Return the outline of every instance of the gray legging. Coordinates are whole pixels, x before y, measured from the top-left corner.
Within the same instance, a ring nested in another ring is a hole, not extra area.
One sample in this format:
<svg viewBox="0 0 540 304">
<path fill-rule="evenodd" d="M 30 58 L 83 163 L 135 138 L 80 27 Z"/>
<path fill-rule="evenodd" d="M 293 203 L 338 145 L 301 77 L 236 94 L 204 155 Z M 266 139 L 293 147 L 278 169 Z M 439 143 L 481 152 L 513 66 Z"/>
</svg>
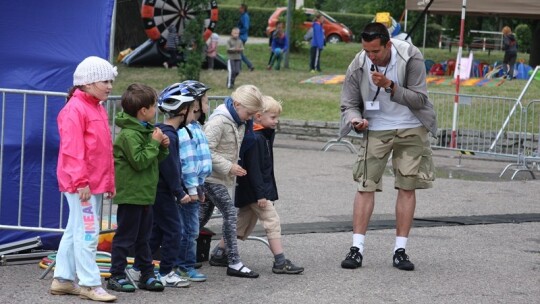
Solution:
<svg viewBox="0 0 540 304">
<path fill-rule="evenodd" d="M 229 265 L 236 264 L 241 262 L 238 251 L 237 240 L 237 211 L 227 189 L 224 185 L 206 182 L 204 185 L 204 189 L 207 196 L 214 204 L 222 214 L 223 220 L 222 229 L 223 237 L 225 242 Z"/>
</svg>

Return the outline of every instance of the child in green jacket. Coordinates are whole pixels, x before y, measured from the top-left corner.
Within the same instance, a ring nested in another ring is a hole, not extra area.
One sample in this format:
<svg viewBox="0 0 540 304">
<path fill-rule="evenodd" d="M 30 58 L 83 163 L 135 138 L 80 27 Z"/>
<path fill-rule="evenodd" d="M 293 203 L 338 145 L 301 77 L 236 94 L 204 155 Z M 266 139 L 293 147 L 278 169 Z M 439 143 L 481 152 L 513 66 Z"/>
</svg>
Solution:
<svg viewBox="0 0 540 304">
<path fill-rule="evenodd" d="M 155 198 L 159 176 L 159 162 L 168 156 L 169 138 L 158 128 L 148 122 L 155 118 L 157 95 L 155 90 L 145 85 L 136 83 L 129 86 L 122 96 L 121 103 L 123 111 L 116 116 L 116 125 L 122 128 L 115 141 L 113 147 L 117 193 L 114 203 L 118 204 L 117 213 L 117 229 L 113 240 L 110 272 L 111 276 L 108 281 L 107 288 L 118 291 L 127 292 L 135 292 L 135 287 L 126 279 L 125 272 L 129 250 L 133 245 L 135 253 L 135 263 L 140 267 L 141 275 L 138 288 L 154 291 L 161 291 L 165 288 L 160 281 L 156 279 L 149 242 L 153 220 L 152 208 Z"/>
</svg>

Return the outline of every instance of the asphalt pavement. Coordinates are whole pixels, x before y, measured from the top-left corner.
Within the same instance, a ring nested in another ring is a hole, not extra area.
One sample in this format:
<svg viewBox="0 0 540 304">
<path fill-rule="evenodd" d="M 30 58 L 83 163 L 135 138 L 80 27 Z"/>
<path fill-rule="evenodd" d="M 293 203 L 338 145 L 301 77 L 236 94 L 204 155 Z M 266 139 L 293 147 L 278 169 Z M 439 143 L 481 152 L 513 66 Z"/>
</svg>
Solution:
<svg viewBox="0 0 540 304">
<path fill-rule="evenodd" d="M 279 275 L 271 273 L 272 255 L 264 243 L 252 241 L 239 242 L 241 258 L 247 266 L 260 273 L 259 279 L 245 279 L 225 276 L 225 268 L 213 267 L 205 262 L 200 270 L 210 278 L 205 283 L 192 283 L 191 288 L 167 289 L 162 293 L 138 291 L 132 294 L 116 293 L 119 303 L 362 303 L 539 303 L 540 294 L 540 182 L 523 173 L 518 174 L 515 180 L 511 181 L 509 175 L 498 177 L 508 162 L 485 159 L 479 156 L 458 157 L 454 152 L 434 150 L 438 176 L 433 188 L 417 192 L 417 206 L 414 224 L 407 247 L 407 252 L 417 268 L 411 272 L 401 271 L 392 267 L 392 251 L 395 237 L 393 223 L 396 192 L 390 170 L 384 178 L 384 192 L 376 194 L 376 205 L 367 236 L 363 267 L 355 270 L 344 270 L 339 266 L 352 243 L 351 225 L 352 203 L 356 184 L 352 181 L 351 166 L 356 156 L 343 147 L 334 147 L 326 152 L 319 151 L 325 143 L 291 140 L 277 134 L 275 146 L 276 175 L 280 199 L 275 203 L 283 226 L 283 241 L 286 257 L 305 268 L 303 275 Z M 0 266 L 0 303 L 79 303 L 83 301 L 74 296 L 51 296 L 47 292 L 52 279 L 50 275 L 40 281 L 42 270 L 36 264 Z M 215 232 L 220 232 L 221 219 L 212 219 L 207 226 Z M 262 230 L 256 229 L 255 235 L 263 235 Z"/>
</svg>

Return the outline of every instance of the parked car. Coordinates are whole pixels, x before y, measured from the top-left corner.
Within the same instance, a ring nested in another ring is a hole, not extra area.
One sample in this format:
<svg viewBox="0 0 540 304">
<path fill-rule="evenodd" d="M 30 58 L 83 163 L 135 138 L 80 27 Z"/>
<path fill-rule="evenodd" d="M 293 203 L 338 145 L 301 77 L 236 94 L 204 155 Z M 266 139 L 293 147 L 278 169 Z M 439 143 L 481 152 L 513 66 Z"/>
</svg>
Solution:
<svg viewBox="0 0 540 304">
<path fill-rule="evenodd" d="M 351 42 L 354 38 L 351 30 L 343 24 L 337 21 L 326 13 L 322 11 L 318 11 L 324 18 L 323 28 L 325 33 L 325 38 L 328 43 L 347 42 Z M 284 20 L 286 17 L 285 12 L 286 14 L 287 7 L 278 7 L 269 18 L 266 33 L 268 37 L 275 29 L 277 21 L 281 19 Z M 312 21 L 317 11 L 316 9 L 307 8 L 303 8 L 306 18 L 303 24 L 304 27 L 307 31 L 312 25 Z"/>
</svg>

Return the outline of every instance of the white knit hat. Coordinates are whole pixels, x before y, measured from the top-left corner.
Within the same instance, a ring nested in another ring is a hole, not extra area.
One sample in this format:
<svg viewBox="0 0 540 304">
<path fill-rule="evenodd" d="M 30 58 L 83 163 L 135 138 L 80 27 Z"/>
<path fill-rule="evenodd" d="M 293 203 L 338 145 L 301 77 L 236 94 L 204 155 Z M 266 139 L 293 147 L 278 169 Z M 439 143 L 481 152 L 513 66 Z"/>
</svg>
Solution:
<svg viewBox="0 0 540 304">
<path fill-rule="evenodd" d="M 73 75 L 73 86 L 84 85 L 102 81 L 114 80 L 117 75 L 118 75 L 117 68 L 112 66 L 109 62 L 99 57 L 91 56 L 84 59 L 77 67 Z"/>
</svg>

